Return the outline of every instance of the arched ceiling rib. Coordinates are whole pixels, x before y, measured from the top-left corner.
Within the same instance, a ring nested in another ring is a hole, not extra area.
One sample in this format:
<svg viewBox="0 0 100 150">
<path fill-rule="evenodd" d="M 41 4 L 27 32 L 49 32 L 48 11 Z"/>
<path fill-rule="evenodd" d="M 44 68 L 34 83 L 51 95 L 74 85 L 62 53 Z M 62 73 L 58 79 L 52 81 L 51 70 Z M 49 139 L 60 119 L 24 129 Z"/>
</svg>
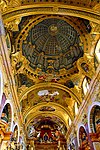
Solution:
<svg viewBox="0 0 100 150">
<path fill-rule="evenodd" d="M 30 108 L 23 114 L 25 120 L 26 118 L 29 119 L 29 116 L 33 117 L 29 114 L 33 114 L 34 117 L 36 112 L 36 114 L 47 112 L 46 113 L 52 112 L 50 113 L 52 113 L 56 115 L 58 111 L 60 115 L 61 116 L 65 119 L 63 120 L 66 120 L 65 116 L 67 116 L 64 114 L 67 114 L 70 118 L 72 121 L 74 119 L 73 115 L 68 107 L 67 110 L 65 107 L 59 104 L 52 102 L 42 102 L 44 103 L 40 103 L 34 107 L 34 106 Z M 51 107 L 52 105 L 52 108 L 56 109 L 53 111 L 48 110 L 46 111 L 47 110 L 41 111 L 40 112 L 40 108 L 45 107 L 43 106 L 47 107 Z"/>
<path fill-rule="evenodd" d="M 52 88 L 60 89 L 64 91 L 69 93 L 78 103 L 79 105 L 81 103 L 81 99 L 77 96 L 77 93 L 75 93 L 75 88 L 73 92 L 73 89 L 68 88 L 60 84 L 56 83 L 39 83 L 41 84 L 37 84 L 31 87 L 24 91 L 20 97 L 19 98 L 21 102 L 24 98 L 25 95 L 25 98 L 28 93 L 37 89 L 42 89 L 42 88 L 46 89 L 47 87 L 47 89 L 51 87 Z"/>
<path fill-rule="evenodd" d="M 39 112 L 35 114 L 37 115 L 32 116 L 32 115 L 31 113 L 29 117 L 28 115 L 29 119 L 28 117 L 26 124 L 26 127 L 36 118 L 39 116 L 43 116 L 46 117 L 51 116 L 55 116 L 61 120 L 65 125 L 67 128 L 68 126 L 68 120 L 69 116 L 67 115 L 66 114 L 66 119 L 62 114 L 58 113 L 57 114 L 53 113 L 46 112 L 44 113 L 41 112 L 39 113 Z"/>
</svg>

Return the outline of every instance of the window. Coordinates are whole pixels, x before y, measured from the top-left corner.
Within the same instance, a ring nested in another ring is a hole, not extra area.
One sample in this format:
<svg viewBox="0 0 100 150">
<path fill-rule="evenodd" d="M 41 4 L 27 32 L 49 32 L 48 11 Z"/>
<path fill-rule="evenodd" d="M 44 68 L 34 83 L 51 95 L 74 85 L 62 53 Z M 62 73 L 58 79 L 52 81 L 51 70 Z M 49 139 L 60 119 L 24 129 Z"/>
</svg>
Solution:
<svg viewBox="0 0 100 150">
<path fill-rule="evenodd" d="M 78 113 L 78 105 L 76 101 L 75 103 L 75 115 L 79 114 Z"/>
<path fill-rule="evenodd" d="M 83 85 L 83 92 L 85 96 L 86 94 L 89 89 L 89 84 L 87 78 L 84 78 Z"/>
<path fill-rule="evenodd" d="M 98 62 L 100 63 L 100 40 L 99 40 L 96 47 L 95 51 L 95 55 Z"/>
</svg>

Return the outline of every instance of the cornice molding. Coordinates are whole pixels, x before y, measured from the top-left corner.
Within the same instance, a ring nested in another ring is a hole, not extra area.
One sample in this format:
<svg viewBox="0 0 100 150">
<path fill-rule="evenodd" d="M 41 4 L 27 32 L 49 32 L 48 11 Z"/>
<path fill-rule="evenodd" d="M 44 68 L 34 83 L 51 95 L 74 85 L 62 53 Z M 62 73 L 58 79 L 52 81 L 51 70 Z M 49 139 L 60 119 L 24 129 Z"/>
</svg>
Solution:
<svg viewBox="0 0 100 150">
<path fill-rule="evenodd" d="M 82 18 L 87 19 L 96 23 L 100 24 L 100 14 L 99 12 L 92 9 L 86 9 L 88 8 L 73 6 L 69 5 L 65 5 L 46 3 L 42 3 L 44 4 L 40 4 L 28 5 L 12 8 L 9 9 L 3 13 L 3 17 L 4 23 L 5 23 L 14 19 L 15 18 L 25 16 L 31 15 L 42 14 L 55 14 L 64 15 L 78 17 Z"/>
</svg>

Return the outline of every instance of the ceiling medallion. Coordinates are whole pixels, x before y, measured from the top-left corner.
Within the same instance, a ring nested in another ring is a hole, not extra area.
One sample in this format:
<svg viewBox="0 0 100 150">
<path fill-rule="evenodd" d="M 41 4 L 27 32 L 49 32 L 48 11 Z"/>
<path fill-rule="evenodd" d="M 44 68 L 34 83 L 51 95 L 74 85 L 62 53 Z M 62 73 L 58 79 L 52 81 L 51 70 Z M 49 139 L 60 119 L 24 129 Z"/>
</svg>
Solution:
<svg viewBox="0 0 100 150">
<path fill-rule="evenodd" d="M 51 24 L 53 25 L 50 25 L 49 29 L 49 33 L 53 36 L 55 36 L 57 34 L 58 30 L 57 26 L 55 24 Z"/>
</svg>

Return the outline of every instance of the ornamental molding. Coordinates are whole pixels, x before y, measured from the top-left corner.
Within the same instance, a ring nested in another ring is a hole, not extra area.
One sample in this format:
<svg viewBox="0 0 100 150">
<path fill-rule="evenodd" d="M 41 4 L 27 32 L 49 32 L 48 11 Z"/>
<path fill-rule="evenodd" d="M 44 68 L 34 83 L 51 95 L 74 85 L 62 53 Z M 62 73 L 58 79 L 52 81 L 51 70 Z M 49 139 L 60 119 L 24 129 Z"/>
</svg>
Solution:
<svg viewBox="0 0 100 150">
<path fill-rule="evenodd" d="M 20 6 L 20 8 L 18 7 L 13 8 L 9 9 L 3 13 L 3 17 L 4 23 L 5 23 L 14 19 L 15 18 L 25 16 L 31 15 L 42 14 L 54 14 L 65 15 L 78 17 L 82 18 L 87 19 L 96 23 L 100 24 L 100 13 L 92 9 L 89 9 L 80 7 L 64 5 L 51 4 L 51 3 L 49 4 L 37 4 L 25 6 Z"/>
</svg>

